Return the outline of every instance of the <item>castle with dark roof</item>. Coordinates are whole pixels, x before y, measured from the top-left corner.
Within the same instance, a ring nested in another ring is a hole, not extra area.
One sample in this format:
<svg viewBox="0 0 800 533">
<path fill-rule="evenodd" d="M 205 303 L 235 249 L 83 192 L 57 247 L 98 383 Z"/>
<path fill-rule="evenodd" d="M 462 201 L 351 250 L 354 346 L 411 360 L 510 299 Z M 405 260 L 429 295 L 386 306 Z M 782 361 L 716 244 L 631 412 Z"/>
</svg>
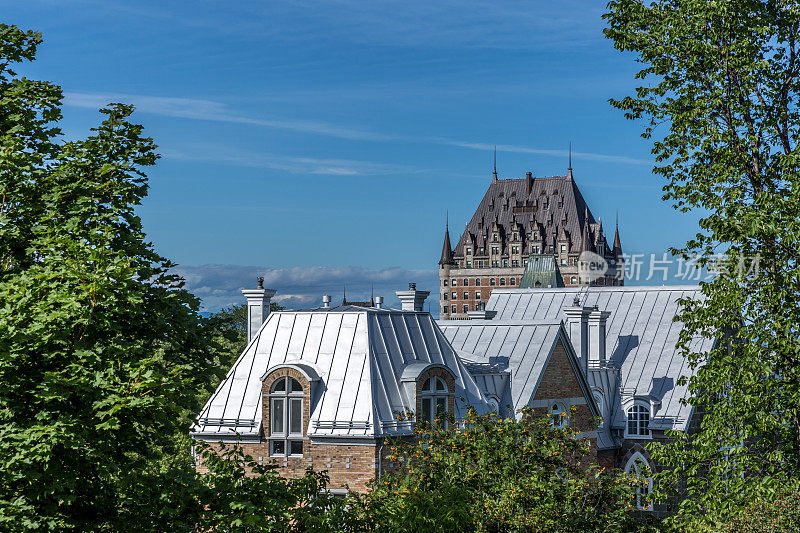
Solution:
<svg viewBox="0 0 800 533">
<path fill-rule="evenodd" d="M 542 284 L 542 280 L 551 280 L 552 287 L 597 286 L 623 286 L 624 264 L 618 226 L 611 247 L 607 241 L 601 220 L 596 220 L 575 183 L 570 162 L 566 176 L 534 178 L 530 171 L 521 179 L 499 179 L 495 168 L 489 188 L 453 249 L 446 226 L 442 255 L 439 262 L 441 318 L 466 318 L 470 312 L 481 311 L 494 287 L 512 288 L 523 285 L 523 279 Z M 589 261 L 602 264 L 602 270 L 582 268 Z M 541 272 L 543 264 L 553 272 Z M 537 270 L 532 272 L 525 276 L 526 270 Z"/>
</svg>

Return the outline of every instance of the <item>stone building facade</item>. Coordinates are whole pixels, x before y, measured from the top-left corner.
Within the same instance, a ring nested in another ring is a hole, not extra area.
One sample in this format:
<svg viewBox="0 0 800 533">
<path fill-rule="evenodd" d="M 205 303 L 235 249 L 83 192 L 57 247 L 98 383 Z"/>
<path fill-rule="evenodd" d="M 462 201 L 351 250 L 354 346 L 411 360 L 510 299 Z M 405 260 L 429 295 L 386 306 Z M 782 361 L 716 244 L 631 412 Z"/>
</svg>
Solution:
<svg viewBox="0 0 800 533">
<path fill-rule="evenodd" d="M 522 179 L 498 179 L 496 168 L 487 191 L 454 247 L 451 243 L 449 230 L 446 226 L 442 253 L 439 263 L 440 317 L 444 319 L 467 319 L 468 312 L 482 309 L 494 288 L 513 288 L 518 287 L 531 257 L 547 255 L 553 258 L 560 281 L 558 286 L 616 286 L 624 284 L 624 264 L 618 226 L 616 227 L 612 246 L 608 243 L 601 220 L 596 220 L 576 184 L 570 163 L 566 176 L 534 178 L 530 171 Z M 589 274 L 587 269 L 580 269 L 581 261 L 602 261 L 606 270 L 602 275 Z"/>
</svg>

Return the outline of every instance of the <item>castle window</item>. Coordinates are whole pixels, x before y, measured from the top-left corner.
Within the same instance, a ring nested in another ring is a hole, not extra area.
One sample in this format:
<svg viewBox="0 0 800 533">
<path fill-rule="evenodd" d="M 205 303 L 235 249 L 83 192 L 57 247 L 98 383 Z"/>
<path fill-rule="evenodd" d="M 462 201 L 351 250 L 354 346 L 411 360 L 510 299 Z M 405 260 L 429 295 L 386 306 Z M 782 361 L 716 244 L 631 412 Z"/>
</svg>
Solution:
<svg viewBox="0 0 800 533">
<path fill-rule="evenodd" d="M 468 304 L 464 304 L 463 307 L 463 313 L 467 314 L 469 310 L 469 306 Z"/>
<path fill-rule="evenodd" d="M 560 265 L 562 266 L 566 266 L 567 264 L 567 259 L 562 257 L 560 261 Z"/>
<path fill-rule="evenodd" d="M 445 292 L 443 294 L 443 300 L 447 300 L 448 298 L 448 294 L 449 293 Z"/>
<path fill-rule="evenodd" d="M 453 314 L 457 313 L 457 309 L 456 305 L 452 305 L 451 307 L 451 311 Z"/>
<path fill-rule="evenodd" d="M 652 503 L 648 497 L 652 491 L 653 482 L 652 477 L 652 470 L 648 462 L 640 452 L 636 452 L 631 457 L 626 464 L 624 470 L 626 474 L 634 474 L 641 477 L 646 481 L 646 485 L 637 487 L 636 500 L 636 507 L 641 510 L 652 511 Z"/>
<path fill-rule="evenodd" d="M 566 408 L 561 402 L 553 403 L 550 409 L 549 414 L 552 424 L 554 428 L 565 428 L 568 424 L 568 418 Z"/>
<path fill-rule="evenodd" d="M 466 267 L 469 268 L 473 267 L 472 266 L 472 262 L 471 261 L 467 261 L 466 263 Z"/>
<path fill-rule="evenodd" d="M 638 402 L 627 410 L 627 428 L 626 435 L 632 437 L 649 437 L 650 408 L 643 402 Z"/>
<path fill-rule="evenodd" d="M 554 252 L 554 248 L 553 245 L 549 245 L 548 248 L 549 253 L 552 254 Z"/>
<path fill-rule="evenodd" d="M 507 267 L 509 266 L 509 262 L 508 259 L 503 259 L 503 267 Z"/>
<path fill-rule="evenodd" d="M 469 280 L 470 279 L 467 278 L 463 279 L 463 286 L 469 286 Z"/>
<path fill-rule="evenodd" d="M 577 282 L 577 278 L 574 276 L 572 276 L 571 279 L 571 284 L 576 284 Z"/>
<path fill-rule="evenodd" d="M 475 296 L 476 299 L 479 300 L 481 299 L 481 293 L 480 291 L 476 291 Z"/>
<path fill-rule="evenodd" d="M 515 284 L 516 286 L 516 282 L 515 278 L 511 278 L 510 281 L 510 285 L 514 286 Z"/>
<path fill-rule="evenodd" d="M 533 234 L 533 239 L 537 239 L 539 238 L 539 234 L 538 231 L 534 231 Z"/>
<path fill-rule="evenodd" d="M 442 307 L 442 312 L 443 314 L 447 314 L 448 310 L 448 308 L 446 305 Z"/>
<path fill-rule="evenodd" d="M 481 282 L 480 278 L 476 278 L 475 281 L 475 286 L 481 286 Z"/>
<path fill-rule="evenodd" d="M 513 233 L 513 240 L 518 240 L 518 235 L 517 233 Z"/>
<path fill-rule="evenodd" d="M 454 290 L 451 294 L 451 298 L 454 300 L 458 299 L 457 298 L 457 292 L 455 291 Z"/>
<path fill-rule="evenodd" d="M 491 239 L 495 242 L 498 242 L 498 234 L 496 233 L 493 234 L 493 239 Z"/>
<path fill-rule="evenodd" d="M 444 280 L 443 281 L 443 286 L 446 287 L 448 286 L 448 280 L 446 279 Z"/>
<path fill-rule="evenodd" d="M 562 243 L 560 247 L 561 253 L 566 253 L 567 251 L 567 245 Z"/>
<path fill-rule="evenodd" d="M 490 286 L 495 286 L 496 284 L 496 280 L 493 278 L 491 278 L 490 281 Z"/>
<path fill-rule="evenodd" d="M 491 253 L 496 255 L 499 254 L 499 248 L 497 247 L 492 247 Z"/>
<path fill-rule="evenodd" d="M 471 256 L 472 252 L 471 248 L 465 248 L 466 254 Z"/>
<path fill-rule="evenodd" d="M 512 267 L 519 267 L 519 260 L 512 260 Z"/>
<path fill-rule="evenodd" d="M 464 300 L 468 300 L 469 298 L 469 293 L 465 291 L 463 294 L 463 298 Z"/>
<path fill-rule="evenodd" d="M 497 267 L 499 266 L 499 262 L 496 260 L 492 260 L 491 265 L 493 267 Z"/>
<path fill-rule="evenodd" d="M 457 280 L 456 279 L 452 279 L 451 282 L 451 284 L 454 288 L 457 284 Z"/>
<path fill-rule="evenodd" d="M 500 284 L 501 286 L 505 286 L 506 284 L 506 279 L 504 278 L 500 278 Z"/>
<path fill-rule="evenodd" d="M 558 208 L 562 208 L 563 206 L 563 200 L 559 198 L 558 203 Z"/>
<path fill-rule="evenodd" d="M 303 402 L 304 390 L 299 381 L 290 377 L 281 377 L 271 386 L 269 398 L 270 404 L 270 456 L 303 456 Z"/>
</svg>

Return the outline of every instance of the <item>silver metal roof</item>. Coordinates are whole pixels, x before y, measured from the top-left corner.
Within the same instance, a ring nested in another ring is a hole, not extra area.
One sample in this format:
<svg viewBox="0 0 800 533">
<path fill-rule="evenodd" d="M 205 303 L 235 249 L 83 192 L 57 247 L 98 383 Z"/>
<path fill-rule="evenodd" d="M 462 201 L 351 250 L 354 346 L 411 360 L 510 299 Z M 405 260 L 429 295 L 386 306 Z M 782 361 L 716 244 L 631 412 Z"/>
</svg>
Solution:
<svg viewBox="0 0 800 533">
<path fill-rule="evenodd" d="M 603 287 L 581 288 L 533 289 L 495 289 L 485 307 L 498 313 L 491 322 L 516 322 L 522 324 L 545 320 L 554 321 L 564 319 L 563 308 L 571 306 L 576 295 L 580 295 L 584 305 L 612 312 L 607 322 L 607 360 L 620 369 L 619 393 L 625 396 L 651 397 L 657 405 L 650 428 L 666 428 L 685 429 L 692 407 L 681 405 L 680 399 L 687 396 L 687 387 L 676 383 L 681 375 L 692 375 L 689 365 L 675 347 L 683 324 L 672 320 L 679 312 L 679 298 L 702 298 L 699 286 L 664 286 L 659 287 Z M 713 339 L 699 338 L 692 342 L 692 351 L 707 352 L 713 345 Z M 624 424 L 624 414 L 618 409 L 612 421 L 613 426 L 620 427 Z M 531 346 L 531 356 L 535 361 L 540 357 L 537 347 Z"/>
<path fill-rule="evenodd" d="M 312 391 L 308 437 L 373 437 L 410 432 L 410 423 L 396 420 L 396 413 L 415 408 L 414 401 L 403 382 L 412 372 L 419 372 L 430 365 L 445 365 L 456 377 L 456 416 L 462 416 L 466 404 L 482 409 L 489 409 L 484 395 L 441 331 L 428 313 L 348 306 L 341 308 L 272 313 L 231 369 L 203 409 L 192 432 L 197 438 L 212 439 L 238 434 L 255 439 L 260 434 L 262 421 L 261 377 L 280 365 L 292 365 L 311 374 L 310 368 L 319 379 Z"/>
</svg>

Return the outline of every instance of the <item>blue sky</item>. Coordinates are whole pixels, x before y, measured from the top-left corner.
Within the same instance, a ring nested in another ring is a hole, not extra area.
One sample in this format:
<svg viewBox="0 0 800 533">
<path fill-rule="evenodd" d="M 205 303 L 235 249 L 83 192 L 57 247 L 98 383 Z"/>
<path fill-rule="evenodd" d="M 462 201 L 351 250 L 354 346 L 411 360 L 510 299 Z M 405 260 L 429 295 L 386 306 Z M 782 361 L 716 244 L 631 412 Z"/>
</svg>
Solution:
<svg viewBox="0 0 800 533">
<path fill-rule="evenodd" d="M 636 64 L 602 37 L 602 3 L 590 0 L 507 2 L 448 1 L 192 2 L 45 1 L 1 2 L 5 22 L 41 31 L 46 39 L 37 62 L 24 69 L 26 75 L 59 83 L 66 93 L 63 128 L 67 136 L 84 136 L 98 120 L 97 108 L 113 100 L 137 105 L 135 118 L 158 143 L 163 157 L 150 173 L 151 191 L 140 211 L 148 234 L 161 254 L 179 263 L 189 285 L 211 310 L 242 300 L 237 289 L 252 285 L 260 272 L 288 305 L 313 305 L 324 291 L 338 295 L 345 283 L 352 298 L 367 296 L 371 285 L 388 299 L 409 280 L 436 292 L 436 264 L 441 250 L 445 212 L 457 234 L 481 199 L 491 175 L 492 147 L 496 144 L 500 177 L 564 175 L 569 145 L 572 141 L 574 175 L 594 213 L 610 226 L 619 211 L 624 250 L 659 255 L 695 233 L 695 218 L 678 214 L 660 199 L 662 183 L 653 174 L 649 144 L 638 136 L 642 125 L 627 121 L 607 101 L 632 92 Z"/>
</svg>

